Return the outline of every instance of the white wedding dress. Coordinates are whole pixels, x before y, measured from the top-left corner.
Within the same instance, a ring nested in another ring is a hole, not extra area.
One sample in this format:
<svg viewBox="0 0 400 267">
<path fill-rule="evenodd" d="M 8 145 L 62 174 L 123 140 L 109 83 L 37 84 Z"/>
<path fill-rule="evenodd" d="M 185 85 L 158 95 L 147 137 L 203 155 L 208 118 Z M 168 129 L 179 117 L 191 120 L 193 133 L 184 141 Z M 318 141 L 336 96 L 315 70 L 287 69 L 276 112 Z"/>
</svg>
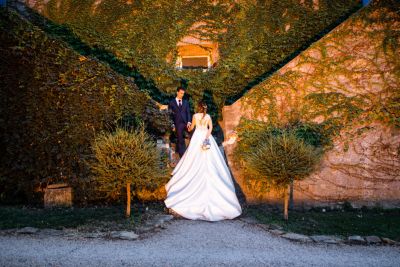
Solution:
<svg viewBox="0 0 400 267">
<path fill-rule="evenodd" d="M 172 209 L 176 213 L 188 219 L 197 220 L 217 221 L 225 219 L 232 219 L 240 215 L 242 211 L 236 195 L 234 186 L 229 169 L 226 164 L 223 156 L 215 140 L 211 134 L 209 137 L 211 148 L 205 151 L 201 147 L 208 130 L 207 126 L 208 122 L 211 118 L 208 114 L 202 119 L 203 115 L 201 112 L 194 115 L 196 128 L 192 136 L 189 146 L 172 173 L 172 177 L 166 186 L 167 196 L 165 203 L 167 207 Z"/>
</svg>

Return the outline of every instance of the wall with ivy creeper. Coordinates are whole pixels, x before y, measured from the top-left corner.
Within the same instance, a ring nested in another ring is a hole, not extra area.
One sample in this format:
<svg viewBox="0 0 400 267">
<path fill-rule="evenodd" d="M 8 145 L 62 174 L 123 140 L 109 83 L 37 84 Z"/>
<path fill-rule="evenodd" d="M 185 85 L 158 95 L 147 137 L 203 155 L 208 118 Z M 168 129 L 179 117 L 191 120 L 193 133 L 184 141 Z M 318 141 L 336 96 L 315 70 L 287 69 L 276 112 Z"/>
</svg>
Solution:
<svg viewBox="0 0 400 267">
<path fill-rule="evenodd" d="M 274 127 L 280 127 L 292 121 L 312 122 L 320 125 L 328 138 L 324 157 L 317 171 L 304 180 L 295 184 L 294 200 L 297 205 L 317 205 L 349 201 L 357 205 L 369 205 L 400 206 L 400 188 L 400 46 L 400 5 L 398 1 L 374 1 L 367 7 L 361 10 L 291 61 L 265 81 L 253 88 L 234 104 L 224 107 L 222 125 L 226 138 L 226 151 L 232 171 L 249 202 L 280 201 L 277 192 L 273 191 L 267 194 L 261 194 L 249 176 L 244 173 L 240 162 L 234 161 L 234 153 L 240 153 L 240 139 L 251 133 L 258 122 Z M 238 141 L 233 143 L 236 136 Z"/>
<path fill-rule="evenodd" d="M 85 203 L 90 197 L 89 171 L 84 161 L 91 156 L 90 144 L 98 132 L 113 130 L 125 114 L 131 119 L 145 119 L 143 114 L 151 107 L 158 107 L 149 95 L 138 90 L 132 79 L 118 74 L 109 67 L 92 58 L 80 55 L 62 42 L 50 37 L 14 12 L 1 9 L 0 14 L 0 125 L 0 202 L 7 201 L 17 202 L 22 201 L 33 203 L 41 200 L 42 190 L 48 184 L 60 182 L 74 186 L 74 199 L 76 203 Z"/>
<path fill-rule="evenodd" d="M 25 0 L 27 4 L 53 23 L 66 29 L 92 50 L 108 52 L 107 56 L 95 54 L 111 65 L 122 64 L 126 67 L 119 69 L 123 75 L 132 76 L 140 89 L 148 92 L 155 100 L 165 105 L 174 94 L 176 87 L 181 84 L 187 87 L 193 108 L 200 99 L 205 98 L 213 108 L 212 114 L 216 127 L 214 133 L 218 131 L 217 121 L 220 117 L 220 111 L 225 103 L 231 103 L 236 100 L 247 90 L 264 79 L 280 66 L 321 36 L 328 30 L 339 23 L 361 5 L 360 0 L 324 0 L 316 1 L 282 0 L 255 1 L 251 0 L 234 1 L 230 0 L 210 1 L 206 0 L 186 1 L 175 0 L 167 1 L 150 0 L 140 1 L 92 0 L 87 1 Z M 197 35 L 219 44 L 220 62 L 210 71 L 192 70 L 178 71 L 174 68 L 177 54 L 177 44 L 184 36 Z M 196 22 L 206 22 L 201 27 L 191 28 Z M 71 36 L 64 34 L 63 39 L 67 42 L 71 41 Z M 76 47 L 82 53 L 87 53 L 87 49 Z M 170 54 L 173 59 L 169 63 L 165 60 Z M 61 33 L 54 26 L 53 33 Z"/>
</svg>

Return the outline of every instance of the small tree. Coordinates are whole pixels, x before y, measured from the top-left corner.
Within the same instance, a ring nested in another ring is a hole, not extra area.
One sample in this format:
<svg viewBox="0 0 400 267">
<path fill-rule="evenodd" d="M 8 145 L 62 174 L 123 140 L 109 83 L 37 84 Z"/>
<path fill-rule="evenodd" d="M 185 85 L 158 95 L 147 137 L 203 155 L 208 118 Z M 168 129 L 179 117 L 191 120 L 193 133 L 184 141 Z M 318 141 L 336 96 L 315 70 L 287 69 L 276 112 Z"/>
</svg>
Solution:
<svg viewBox="0 0 400 267">
<path fill-rule="evenodd" d="M 288 221 L 288 187 L 292 184 L 294 180 L 301 180 L 311 173 L 319 160 L 321 154 L 317 148 L 307 144 L 302 140 L 296 137 L 295 134 L 283 132 L 282 134 L 274 135 L 264 135 L 263 140 L 259 140 L 258 144 L 251 152 L 247 153 L 244 159 L 247 168 L 256 174 L 257 179 L 266 179 L 271 183 L 280 188 L 284 188 L 284 219 Z"/>
<path fill-rule="evenodd" d="M 130 217 L 131 211 L 131 190 L 154 189 L 166 181 L 163 179 L 168 177 L 164 162 L 161 157 L 160 152 L 142 126 L 139 130 L 128 131 L 118 127 L 114 133 L 103 133 L 96 137 L 92 147 L 94 154 L 95 160 L 91 161 L 89 164 L 94 174 L 94 179 L 97 185 L 97 190 L 105 194 L 106 196 L 119 195 L 123 188 L 126 188 L 127 201 L 126 206 L 126 217 Z"/>
</svg>

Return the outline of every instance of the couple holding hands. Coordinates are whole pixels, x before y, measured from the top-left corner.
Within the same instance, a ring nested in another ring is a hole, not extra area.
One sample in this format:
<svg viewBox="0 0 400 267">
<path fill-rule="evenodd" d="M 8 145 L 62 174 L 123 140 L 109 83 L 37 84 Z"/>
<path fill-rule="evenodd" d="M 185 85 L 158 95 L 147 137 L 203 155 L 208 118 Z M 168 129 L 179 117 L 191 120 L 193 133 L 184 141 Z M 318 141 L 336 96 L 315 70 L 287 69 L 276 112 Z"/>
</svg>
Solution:
<svg viewBox="0 0 400 267">
<path fill-rule="evenodd" d="M 173 127 L 177 137 L 177 142 L 176 149 L 180 156 L 180 160 L 172 172 L 172 177 L 166 186 L 167 196 L 164 202 L 171 212 L 188 219 L 199 220 L 216 221 L 226 219 L 232 219 L 240 215 L 242 211 L 235 193 L 235 189 L 229 169 L 221 152 L 215 140 L 211 134 L 213 125 L 211 117 L 207 112 L 207 105 L 203 102 L 198 103 L 198 112 L 191 116 L 189 102 L 183 99 L 185 92 L 184 88 L 179 87 L 177 90 L 176 98 L 170 101 L 168 108 L 171 112 L 172 119 L 174 123 Z M 186 149 L 184 134 L 185 131 L 191 132 L 195 127 L 195 130 L 192 135 L 188 148 Z"/>
</svg>

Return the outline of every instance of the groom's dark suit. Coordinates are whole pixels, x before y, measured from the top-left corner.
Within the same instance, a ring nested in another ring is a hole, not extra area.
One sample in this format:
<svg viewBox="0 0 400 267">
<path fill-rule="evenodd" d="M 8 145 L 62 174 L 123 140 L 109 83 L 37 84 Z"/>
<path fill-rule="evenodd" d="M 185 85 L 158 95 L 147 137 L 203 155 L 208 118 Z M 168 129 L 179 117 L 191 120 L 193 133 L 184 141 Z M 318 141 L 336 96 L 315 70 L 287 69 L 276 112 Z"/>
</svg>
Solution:
<svg viewBox="0 0 400 267">
<path fill-rule="evenodd" d="M 182 104 L 180 108 L 175 98 L 170 101 L 168 108 L 171 112 L 171 116 L 175 126 L 177 138 L 177 145 L 176 149 L 180 156 L 182 157 L 186 149 L 186 147 L 184 137 L 184 132 L 186 129 L 188 122 L 191 122 L 191 117 L 189 103 L 187 100 L 182 100 Z"/>
</svg>

